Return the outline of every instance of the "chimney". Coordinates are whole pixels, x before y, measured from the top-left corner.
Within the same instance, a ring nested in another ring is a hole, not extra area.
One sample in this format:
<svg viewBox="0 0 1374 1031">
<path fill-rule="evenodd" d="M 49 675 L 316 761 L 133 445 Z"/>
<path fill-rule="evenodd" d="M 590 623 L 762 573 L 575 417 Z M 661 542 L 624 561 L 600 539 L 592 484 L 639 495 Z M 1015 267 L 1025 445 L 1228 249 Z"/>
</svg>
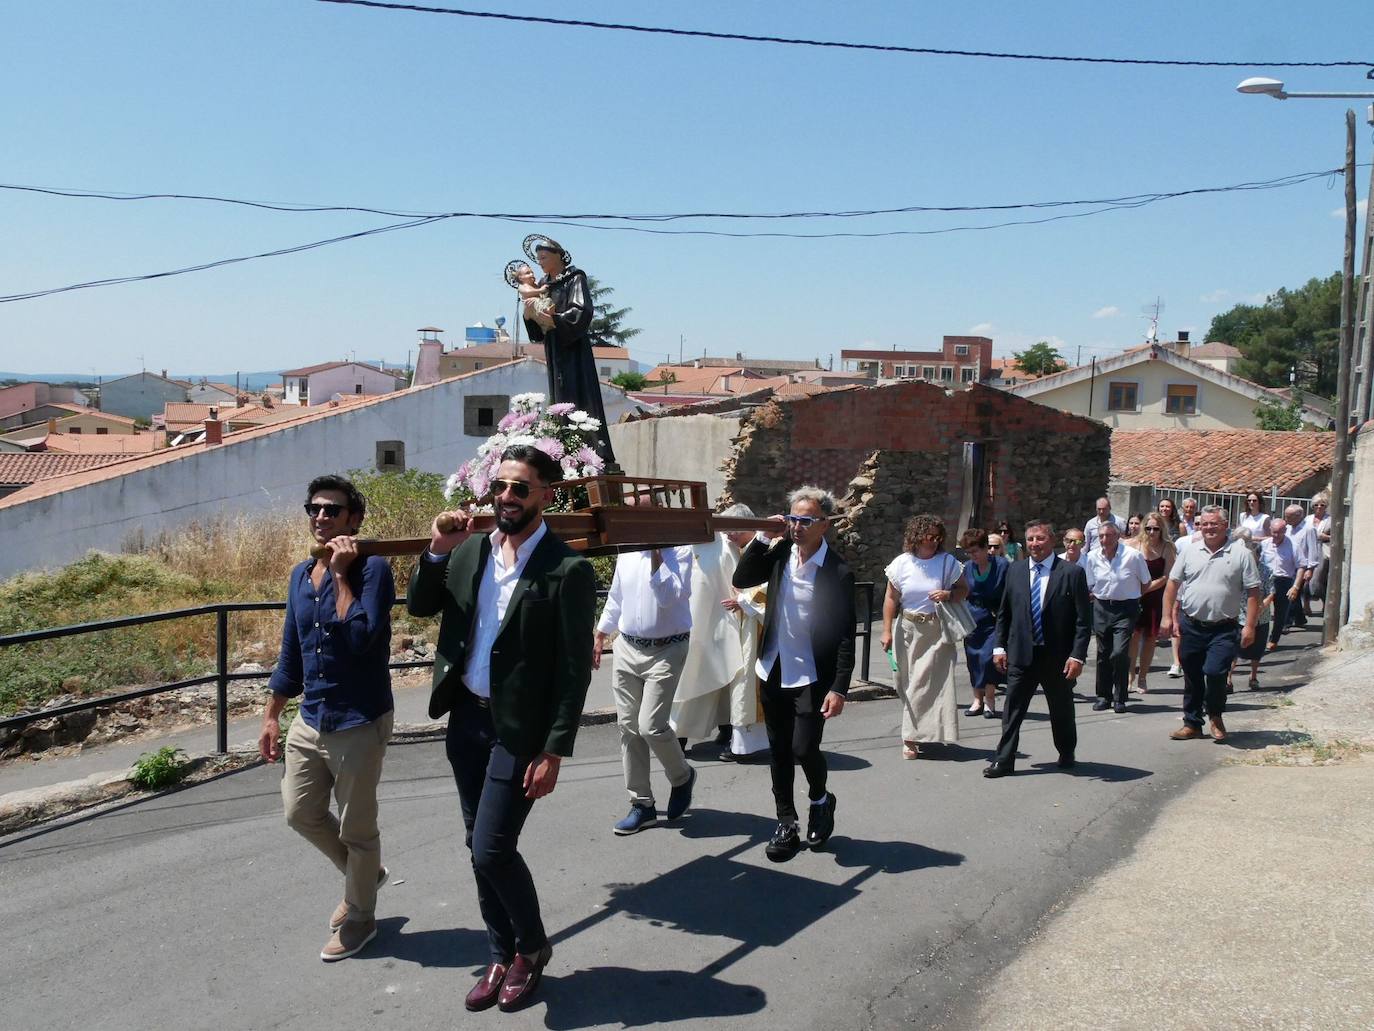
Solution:
<svg viewBox="0 0 1374 1031">
<path fill-rule="evenodd" d="M 218 445 L 222 443 L 222 422 L 212 416 L 204 421 L 205 433 L 204 442 L 210 446 Z"/>
<path fill-rule="evenodd" d="M 47 420 L 47 432 L 50 434 L 55 434 L 58 432 L 57 427 L 57 421 L 54 417 Z"/>
<path fill-rule="evenodd" d="M 1182 330 L 1178 332 L 1178 341 L 1185 344 L 1189 342 L 1190 336 L 1190 331 L 1186 330 Z"/>
<path fill-rule="evenodd" d="M 161 369 L 161 378 L 166 379 L 167 377 L 167 369 Z"/>
</svg>

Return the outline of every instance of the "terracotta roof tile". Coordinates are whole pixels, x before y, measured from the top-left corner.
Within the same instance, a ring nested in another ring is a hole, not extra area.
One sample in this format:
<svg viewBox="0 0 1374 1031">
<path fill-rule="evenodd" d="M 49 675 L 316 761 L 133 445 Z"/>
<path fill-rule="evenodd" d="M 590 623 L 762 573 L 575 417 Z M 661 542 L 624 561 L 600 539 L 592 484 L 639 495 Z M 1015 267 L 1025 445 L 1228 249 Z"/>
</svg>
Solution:
<svg viewBox="0 0 1374 1031">
<path fill-rule="evenodd" d="M 46 435 L 44 445 L 46 452 L 85 455 L 130 455 L 151 453 L 157 446 L 157 435 L 151 433 L 90 435 L 84 434 L 55 433 Z"/>
<path fill-rule="evenodd" d="M 11 486 L 18 484 L 26 485 L 64 475 L 93 469 L 127 460 L 132 456 L 125 455 L 85 454 L 68 454 L 59 452 L 45 451 L 41 452 L 13 453 L 0 452 L 0 484 Z"/>
<path fill-rule="evenodd" d="M 1242 358 L 1243 354 L 1236 348 L 1224 342 L 1218 341 L 1209 341 L 1204 344 L 1191 348 L 1187 353 L 1189 357 L 1196 359 L 1219 359 Z"/>
<path fill-rule="evenodd" d="M 1134 483 L 1195 489 L 1201 491 L 1236 492 L 1277 487 L 1280 493 L 1293 493 L 1314 477 L 1329 473 L 1333 462 L 1334 434 L 1330 432 L 1239 430 L 1115 430 L 1112 435 L 1111 472 L 1113 479 Z"/>
</svg>

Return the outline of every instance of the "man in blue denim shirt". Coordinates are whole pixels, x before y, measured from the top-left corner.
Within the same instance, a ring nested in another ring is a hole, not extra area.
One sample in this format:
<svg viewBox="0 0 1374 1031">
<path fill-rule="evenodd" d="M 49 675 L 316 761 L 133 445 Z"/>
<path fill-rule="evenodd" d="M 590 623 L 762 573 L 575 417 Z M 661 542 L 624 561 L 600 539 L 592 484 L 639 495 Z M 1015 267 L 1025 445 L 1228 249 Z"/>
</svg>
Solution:
<svg viewBox="0 0 1374 1031">
<path fill-rule="evenodd" d="M 375 555 L 359 559 L 355 537 L 365 515 L 365 500 L 350 480 L 333 475 L 317 477 L 309 486 L 306 508 L 314 541 L 330 550 L 327 560 L 308 559 L 292 570 L 279 659 L 269 684 L 270 696 L 259 741 L 260 753 L 271 762 L 279 757 L 280 716 L 288 698 L 301 696 L 299 715 L 292 723 L 285 743 L 286 767 L 282 785 L 286 822 L 332 861 L 345 877 L 344 896 L 329 920 L 331 936 L 320 953 L 325 962 L 354 955 L 376 935 L 375 898 L 388 873 L 381 863 L 377 789 L 394 716 L 388 661 L 395 585 L 388 561 Z M 329 809 L 331 791 L 338 805 L 337 819 Z"/>
</svg>

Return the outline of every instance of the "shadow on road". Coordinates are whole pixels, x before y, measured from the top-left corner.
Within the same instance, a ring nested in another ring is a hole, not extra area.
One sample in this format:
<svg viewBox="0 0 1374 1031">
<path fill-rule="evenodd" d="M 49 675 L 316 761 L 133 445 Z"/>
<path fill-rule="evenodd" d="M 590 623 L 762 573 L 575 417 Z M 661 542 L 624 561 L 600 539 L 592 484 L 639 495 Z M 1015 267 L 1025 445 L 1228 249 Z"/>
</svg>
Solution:
<svg viewBox="0 0 1374 1031">
<path fill-rule="evenodd" d="M 437 929 L 407 933 L 403 930 L 409 918 L 401 916 L 378 919 L 378 935 L 373 945 L 359 956 L 359 960 L 399 960 L 430 968 L 469 968 L 476 972 L 488 963 L 488 944 L 485 930 L 466 928 Z"/>
<path fill-rule="evenodd" d="M 1092 778 L 1111 783 L 1121 783 L 1133 781 L 1154 775 L 1155 771 L 1100 762 L 1079 760 L 1073 770 L 1060 770 L 1055 762 L 1044 762 L 1031 765 L 1025 772 L 1032 775 L 1047 774 L 1057 774 L 1083 778 Z"/>
<path fill-rule="evenodd" d="M 643 970 L 606 966 L 581 970 L 559 977 L 545 977 L 538 1002 L 548 1004 L 543 1020 L 547 1028 L 571 1031 L 578 1028 L 609 1026 L 636 1027 L 701 1018 L 741 1016 L 760 1012 L 766 1004 L 766 994 L 757 987 L 720 981 L 710 974 L 675 970 Z"/>
<path fill-rule="evenodd" d="M 1291 730 L 1246 730 L 1229 732 L 1223 745 L 1242 750 L 1259 750 L 1274 745 L 1291 745 L 1304 743 L 1310 741 L 1310 736 L 1305 733 Z"/>
</svg>

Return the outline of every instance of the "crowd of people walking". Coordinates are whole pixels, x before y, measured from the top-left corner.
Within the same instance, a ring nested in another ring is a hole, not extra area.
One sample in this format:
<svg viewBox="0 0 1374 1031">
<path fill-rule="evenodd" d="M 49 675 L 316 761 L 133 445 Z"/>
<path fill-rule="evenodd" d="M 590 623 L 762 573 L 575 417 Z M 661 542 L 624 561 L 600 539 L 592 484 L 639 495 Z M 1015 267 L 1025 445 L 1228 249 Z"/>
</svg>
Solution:
<svg viewBox="0 0 1374 1031">
<path fill-rule="evenodd" d="M 826 489 L 802 485 L 757 532 L 721 533 L 705 544 L 621 553 L 599 614 L 591 565 L 549 531 L 543 516 L 562 470 L 538 448 L 516 445 L 505 452 L 492 488 L 497 530 L 475 535 L 464 512 L 440 513 L 407 590 L 412 615 L 440 617 L 428 715 L 448 718 L 446 742 L 491 959 L 466 999 L 469 1010 L 519 1008 L 533 995 L 552 953 L 530 871 L 517 846 L 536 801 L 556 790 L 561 762 L 571 754 L 592 673 L 609 660 L 628 812 L 607 827 L 617 837 L 636 834 L 660 820 L 652 763 L 661 767 L 669 789 L 660 815 L 670 823 L 690 811 L 697 777 L 691 741 L 714 740 L 720 761 L 768 764 L 777 824 L 764 855 L 779 864 L 824 847 L 834 830 L 838 803 L 823 745 L 826 724 L 844 713 L 855 663 L 855 575 L 826 538 L 837 503 Z M 907 520 L 901 549 L 884 568 L 881 645 L 891 662 L 900 711 L 899 754 L 908 761 L 958 741 L 963 719 L 1000 719 L 1000 738 L 982 776 L 993 780 L 1016 774 L 1022 725 L 1037 689 L 1045 696 L 1058 769 L 1077 765 L 1076 693 L 1091 647 L 1097 649 L 1093 709 L 1128 714 L 1132 689 L 1144 695 L 1159 642 L 1172 646 L 1170 674 L 1184 677 L 1182 723 L 1172 738 L 1226 740 L 1225 713 L 1237 666 L 1255 689 L 1264 657 L 1323 594 L 1330 526 L 1324 497 L 1268 515 L 1254 493 L 1234 529 L 1222 507 L 1162 499 L 1155 511 L 1121 518 L 1104 496 L 1084 524 L 1059 530 L 1046 519 L 963 530 L 954 543 L 941 517 L 919 512 Z M 394 583 L 385 559 L 359 556 L 355 541 L 367 502 L 347 479 L 326 475 L 309 484 L 305 508 L 320 555 L 293 570 L 282 642 L 258 745 L 266 759 L 286 758 L 282 789 L 287 821 L 344 875 L 343 897 L 330 917 L 321 959 L 335 961 L 356 954 L 376 935 L 376 892 L 388 882 L 377 824 L 377 788 L 394 715 L 388 661 Z M 961 712 L 954 683 L 961 658 L 972 689 L 972 703 Z M 279 719 L 290 697 L 301 697 L 299 716 L 280 742 Z M 748 507 L 734 506 L 722 515 L 754 519 Z M 805 798 L 797 800 L 796 768 L 801 767 Z"/>
</svg>

